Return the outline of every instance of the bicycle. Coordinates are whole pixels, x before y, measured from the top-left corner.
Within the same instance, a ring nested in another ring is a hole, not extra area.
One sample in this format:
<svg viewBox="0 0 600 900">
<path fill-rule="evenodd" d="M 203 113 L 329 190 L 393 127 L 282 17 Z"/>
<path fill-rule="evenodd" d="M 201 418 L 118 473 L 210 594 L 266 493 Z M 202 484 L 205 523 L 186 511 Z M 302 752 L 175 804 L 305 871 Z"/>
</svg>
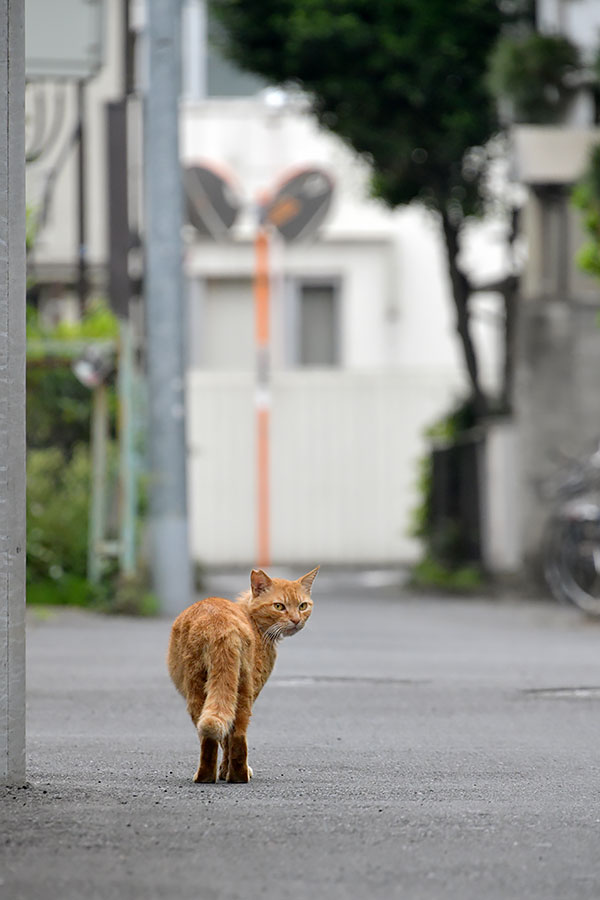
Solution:
<svg viewBox="0 0 600 900">
<path fill-rule="evenodd" d="M 558 601 L 571 603 L 589 615 L 600 616 L 600 441 L 592 454 L 582 459 L 568 459 L 557 474 L 546 480 L 546 487 L 554 481 L 553 490 L 555 504 L 545 529 L 542 558 L 544 578 L 553 595 Z"/>
</svg>

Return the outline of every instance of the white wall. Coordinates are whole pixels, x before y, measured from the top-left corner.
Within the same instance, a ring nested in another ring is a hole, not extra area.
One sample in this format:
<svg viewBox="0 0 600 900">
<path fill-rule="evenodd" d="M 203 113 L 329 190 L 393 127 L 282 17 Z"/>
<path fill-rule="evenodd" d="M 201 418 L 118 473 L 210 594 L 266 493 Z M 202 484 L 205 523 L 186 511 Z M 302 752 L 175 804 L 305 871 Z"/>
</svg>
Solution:
<svg viewBox="0 0 600 900">
<path fill-rule="evenodd" d="M 391 363 L 396 356 L 396 347 L 390 355 L 388 329 L 394 328 L 389 320 L 396 261 L 392 243 L 384 241 L 345 242 L 333 240 L 277 248 L 272 254 L 274 267 L 272 325 L 272 349 L 274 366 L 286 366 L 284 307 L 286 300 L 286 283 L 289 279 L 307 277 L 339 280 L 341 287 L 341 365 L 354 368 L 367 368 Z M 252 283 L 254 260 L 252 246 L 246 242 L 232 245 L 201 245 L 188 251 L 187 278 L 246 278 L 248 283 L 248 302 L 252 304 Z"/>
<path fill-rule="evenodd" d="M 301 165 L 320 165 L 333 175 L 337 186 L 330 214 L 315 242 L 288 246 L 280 254 L 284 271 L 296 274 L 330 273 L 346 274 L 344 361 L 349 366 L 405 365 L 452 371 L 462 367 L 461 350 L 456 337 L 444 249 L 436 217 L 415 204 L 392 212 L 368 196 L 368 167 L 337 138 L 323 131 L 298 103 L 274 109 L 260 99 L 189 103 L 182 106 L 181 146 L 184 163 L 208 161 L 228 169 L 246 206 L 232 232 L 230 245 L 198 244 L 187 249 L 187 272 L 194 277 L 231 271 L 252 273 L 251 241 L 255 226 L 254 199 L 275 185 L 284 174 Z M 488 383 L 494 382 L 498 363 L 497 338 L 500 318 L 483 314 L 482 325 L 476 323 L 476 338 L 481 345 L 482 367 Z M 495 267 L 497 238 L 484 235 L 469 258 L 469 271 L 481 281 Z"/>
</svg>

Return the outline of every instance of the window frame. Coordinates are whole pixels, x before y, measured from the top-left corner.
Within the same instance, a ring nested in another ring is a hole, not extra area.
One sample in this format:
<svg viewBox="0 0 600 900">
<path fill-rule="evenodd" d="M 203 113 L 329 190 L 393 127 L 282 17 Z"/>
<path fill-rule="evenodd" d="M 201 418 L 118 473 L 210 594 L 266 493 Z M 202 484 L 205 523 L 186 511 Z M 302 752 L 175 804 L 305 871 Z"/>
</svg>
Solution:
<svg viewBox="0 0 600 900">
<path fill-rule="evenodd" d="M 342 342 L 342 313 L 341 300 L 342 280 L 340 275 L 318 274 L 291 276 L 288 285 L 286 311 L 286 333 L 287 357 L 290 367 L 306 370 L 315 369 L 334 369 L 343 367 Z M 303 363 L 300 358 L 301 351 L 300 334 L 300 320 L 303 291 L 307 287 L 318 287 L 332 289 L 334 323 L 333 348 L 333 355 L 334 359 L 332 363 L 317 365 Z"/>
</svg>

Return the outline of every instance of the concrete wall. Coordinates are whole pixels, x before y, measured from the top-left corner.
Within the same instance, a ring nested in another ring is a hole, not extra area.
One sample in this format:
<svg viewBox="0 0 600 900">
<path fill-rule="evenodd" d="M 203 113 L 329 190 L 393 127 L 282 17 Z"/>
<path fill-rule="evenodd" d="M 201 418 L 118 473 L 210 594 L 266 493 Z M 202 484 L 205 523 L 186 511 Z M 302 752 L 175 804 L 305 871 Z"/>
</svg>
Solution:
<svg viewBox="0 0 600 900">
<path fill-rule="evenodd" d="M 517 415 L 522 453 L 523 483 L 523 528 L 525 557 L 534 562 L 539 553 L 544 526 L 552 505 L 552 496 L 548 497 L 543 487 L 548 478 L 560 472 L 560 456 L 582 457 L 591 453 L 600 438 L 599 386 L 600 382 L 600 329 L 598 323 L 598 307 L 542 299 L 525 304 L 521 314 L 521 334 L 517 389 Z"/>
<path fill-rule="evenodd" d="M 560 470 L 560 455 L 578 457 L 591 453 L 600 436 L 600 404 L 599 399 L 600 371 L 600 292 L 598 284 L 579 270 L 574 257 L 582 238 L 579 216 L 569 207 L 569 192 L 555 193 L 548 209 L 548 199 L 537 191 L 530 194 L 525 225 L 531 251 L 524 280 L 520 317 L 516 395 L 516 408 L 522 458 L 524 555 L 534 563 L 539 553 L 544 526 L 553 502 L 542 485 Z M 549 221 L 557 217 L 558 227 L 549 227 Z"/>
</svg>

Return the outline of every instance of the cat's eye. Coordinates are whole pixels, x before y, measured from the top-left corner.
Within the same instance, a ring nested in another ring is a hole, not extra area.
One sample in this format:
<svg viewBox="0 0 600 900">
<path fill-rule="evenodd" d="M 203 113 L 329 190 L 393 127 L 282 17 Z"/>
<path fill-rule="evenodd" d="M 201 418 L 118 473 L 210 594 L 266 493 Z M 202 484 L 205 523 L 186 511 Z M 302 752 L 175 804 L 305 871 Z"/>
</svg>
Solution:
<svg viewBox="0 0 600 900">
<path fill-rule="evenodd" d="M 300 611 L 301 611 L 305 610 L 308 606 L 308 604 L 307 602 L 304 602 L 300 603 L 299 607 L 298 607 Z"/>
<path fill-rule="evenodd" d="M 279 602 L 276 602 L 273 604 L 275 609 L 281 611 L 285 610 L 285 608 L 284 604 Z"/>
</svg>

